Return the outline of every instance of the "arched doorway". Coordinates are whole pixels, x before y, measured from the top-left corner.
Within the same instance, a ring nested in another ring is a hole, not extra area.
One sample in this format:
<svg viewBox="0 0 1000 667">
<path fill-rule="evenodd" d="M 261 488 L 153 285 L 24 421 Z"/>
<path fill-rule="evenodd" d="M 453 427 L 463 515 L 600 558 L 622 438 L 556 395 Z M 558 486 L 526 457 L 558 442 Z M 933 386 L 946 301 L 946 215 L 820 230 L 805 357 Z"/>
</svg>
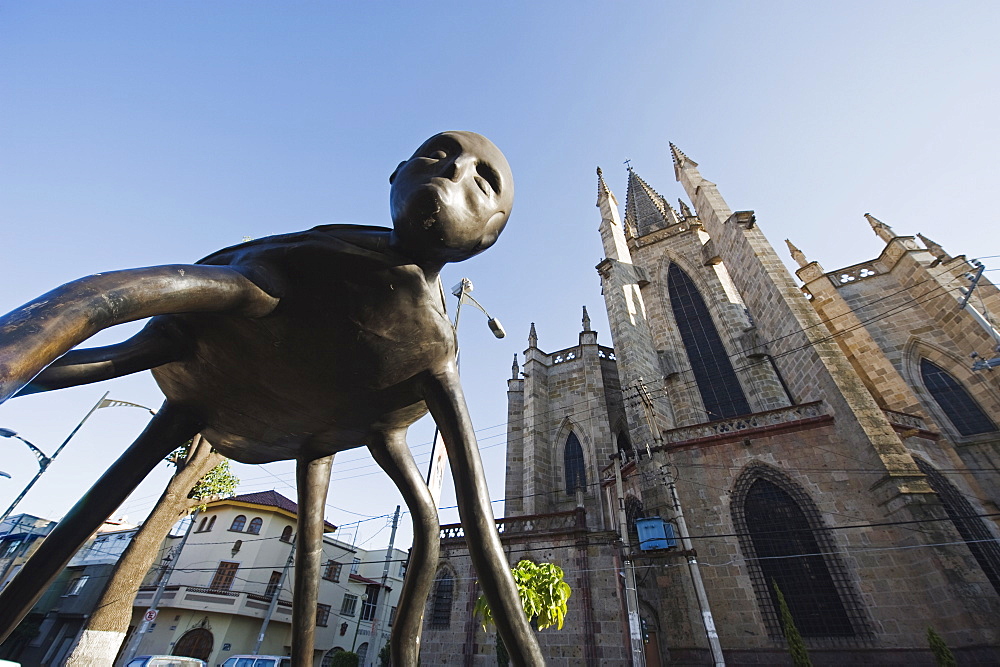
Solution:
<svg viewBox="0 0 1000 667">
<path fill-rule="evenodd" d="M 212 634 L 209 630 L 202 628 L 196 628 L 185 633 L 176 643 L 172 652 L 174 655 L 190 657 L 196 658 L 207 661 L 211 653 L 214 646 L 214 639 Z"/>
</svg>

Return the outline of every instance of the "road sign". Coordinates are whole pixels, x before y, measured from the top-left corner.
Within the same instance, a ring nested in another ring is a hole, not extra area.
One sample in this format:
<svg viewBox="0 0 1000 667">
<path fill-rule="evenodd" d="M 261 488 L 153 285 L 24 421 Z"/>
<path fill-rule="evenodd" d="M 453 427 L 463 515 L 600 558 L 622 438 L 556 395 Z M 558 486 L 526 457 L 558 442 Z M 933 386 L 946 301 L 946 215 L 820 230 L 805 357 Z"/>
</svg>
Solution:
<svg viewBox="0 0 1000 667">
<path fill-rule="evenodd" d="M 158 614 L 158 611 L 154 609 L 151 609 L 146 612 L 144 616 L 144 620 L 148 622 L 153 622 Z"/>
</svg>

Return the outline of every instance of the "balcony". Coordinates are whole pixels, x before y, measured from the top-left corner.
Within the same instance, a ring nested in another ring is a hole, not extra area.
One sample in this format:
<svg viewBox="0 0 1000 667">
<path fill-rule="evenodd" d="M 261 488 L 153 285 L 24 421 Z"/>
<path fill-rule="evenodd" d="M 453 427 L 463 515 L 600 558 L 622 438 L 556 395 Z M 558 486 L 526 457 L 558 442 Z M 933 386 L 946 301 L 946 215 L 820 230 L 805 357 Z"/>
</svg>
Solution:
<svg viewBox="0 0 1000 667">
<path fill-rule="evenodd" d="M 159 603 L 159 607 L 180 608 L 240 615 L 263 618 L 273 597 L 254 593 L 192 586 L 172 585 L 166 587 Z M 147 608 L 151 602 L 156 587 L 146 586 L 139 589 L 133 607 Z M 292 605 L 291 601 L 279 599 L 275 612 L 274 619 L 290 623 Z"/>
</svg>

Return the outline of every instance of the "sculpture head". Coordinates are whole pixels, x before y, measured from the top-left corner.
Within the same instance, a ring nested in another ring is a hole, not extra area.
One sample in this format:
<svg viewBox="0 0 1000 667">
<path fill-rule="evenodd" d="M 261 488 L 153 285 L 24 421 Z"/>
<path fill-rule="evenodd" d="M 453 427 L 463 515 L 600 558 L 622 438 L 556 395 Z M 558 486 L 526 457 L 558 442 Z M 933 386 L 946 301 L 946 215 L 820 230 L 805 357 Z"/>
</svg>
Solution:
<svg viewBox="0 0 1000 667">
<path fill-rule="evenodd" d="M 494 243 L 507 222 L 513 201 L 513 178 L 506 158 L 492 142 L 475 132 L 450 131 L 435 135 L 422 144 L 408 160 L 401 162 L 390 177 L 391 188 L 390 203 L 394 234 L 394 245 L 417 261 L 451 262 L 464 260 L 488 248 Z"/>
</svg>

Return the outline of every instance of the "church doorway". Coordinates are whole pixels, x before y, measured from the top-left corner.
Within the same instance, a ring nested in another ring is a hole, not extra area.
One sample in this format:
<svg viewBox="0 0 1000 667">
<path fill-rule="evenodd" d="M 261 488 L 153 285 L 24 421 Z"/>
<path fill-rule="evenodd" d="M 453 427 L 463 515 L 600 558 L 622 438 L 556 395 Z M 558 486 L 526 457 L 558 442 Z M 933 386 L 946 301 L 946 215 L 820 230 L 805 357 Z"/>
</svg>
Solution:
<svg viewBox="0 0 1000 667">
<path fill-rule="evenodd" d="M 212 634 L 209 630 L 202 628 L 196 628 L 184 634 L 176 644 L 173 650 L 174 655 L 190 657 L 196 658 L 207 661 L 212 651 L 214 644 L 214 639 Z"/>
</svg>

